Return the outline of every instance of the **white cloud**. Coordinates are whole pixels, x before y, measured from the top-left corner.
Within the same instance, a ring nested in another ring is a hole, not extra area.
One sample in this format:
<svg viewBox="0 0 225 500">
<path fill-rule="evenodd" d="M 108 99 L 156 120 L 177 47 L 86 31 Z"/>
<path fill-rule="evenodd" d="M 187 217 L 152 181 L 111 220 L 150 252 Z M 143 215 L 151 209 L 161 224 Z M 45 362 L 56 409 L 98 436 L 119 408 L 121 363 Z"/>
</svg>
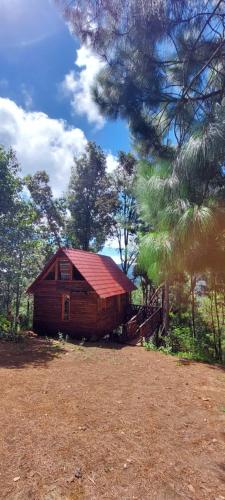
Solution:
<svg viewBox="0 0 225 500">
<path fill-rule="evenodd" d="M 23 175 L 30 173 L 32 174 L 38 170 L 46 170 L 49 175 L 54 194 L 57 196 L 63 193 L 67 188 L 69 180 L 70 171 L 74 156 L 78 156 L 83 153 L 87 142 L 84 132 L 81 129 L 69 127 L 65 121 L 50 118 L 47 114 L 41 112 L 26 110 L 19 106 L 13 101 L 7 98 L 0 98 L 0 143 L 7 147 L 11 146 L 16 151 L 18 159 L 21 165 Z M 117 158 L 111 153 L 106 154 L 107 170 L 110 174 L 114 171 L 117 165 Z M 29 94 L 24 86 L 24 95 L 27 106 L 32 105 L 32 101 Z"/>
<path fill-rule="evenodd" d="M 111 174 L 111 172 L 112 174 L 118 165 L 118 161 L 116 157 L 113 154 L 109 153 L 108 154 L 106 159 L 107 167 L 107 172 Z"/>
<path fill-rule="evenodd" d="M 12 146 L 15 150 L 22 169 L 23 174 L 33 173 L 38 170 L 46 170 L 49 175 L 54 194 L 59 196 L 67 187 L 70 174 L 70 168 L 73 163 L 73 157 L 83 152 L 87 141 L 82 129 L 68 127 L 68 125 L 62 120 L 53 119 L 43 112 L 26 111 L 17 105 L 14 101 L 4 98 L 0 98 L 0 143 L 7 147 Z"/>
<path fill-rule="evenodd" d="M 69 72 L 65 77 L 62 83 L 63 92 L 70 96 L 72 109 L 75 114 L 86 116 L 90 124 L 95 124 L 97 128 L 102 128 L 105 122 L 105 121 L 92 97 L 92 89 L 97 73 L 103 68 L 104 64 L 96 54 L 88 47 L 83 45 L 77 51 L 77 56 L 75 62 L 76 69 Z"/>
</svg>

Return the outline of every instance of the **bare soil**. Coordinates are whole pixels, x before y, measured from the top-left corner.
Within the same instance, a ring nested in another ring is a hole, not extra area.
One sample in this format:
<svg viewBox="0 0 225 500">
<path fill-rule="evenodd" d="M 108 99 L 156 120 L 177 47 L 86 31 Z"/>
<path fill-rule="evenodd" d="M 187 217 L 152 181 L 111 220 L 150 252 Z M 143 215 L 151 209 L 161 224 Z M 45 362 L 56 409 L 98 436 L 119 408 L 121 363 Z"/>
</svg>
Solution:
<svg viewBox="0 0 225 500">
<path fill-rule="evenodd" d="M 23 344 L 0 342 L 0 498 L 14 500 L 104 499 L 145 500 L 204 499 L 225 500 L 225 371 L 220 367 L 197 363 L 178 365 L 177 358 L 131 346 L 56 344 L 32 337 Z"/>
</svg>

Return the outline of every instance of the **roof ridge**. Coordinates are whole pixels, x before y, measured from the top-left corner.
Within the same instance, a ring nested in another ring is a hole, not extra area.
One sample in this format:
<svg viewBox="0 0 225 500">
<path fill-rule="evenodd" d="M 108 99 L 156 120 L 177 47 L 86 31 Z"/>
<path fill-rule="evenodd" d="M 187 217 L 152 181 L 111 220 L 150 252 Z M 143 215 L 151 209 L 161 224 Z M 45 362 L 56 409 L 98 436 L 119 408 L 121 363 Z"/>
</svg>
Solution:
<svg viewBox="0 0 225 500">
<path fill-rule="evenodd" d="M 105 258 L 112 260 L 114 262 L 115 262 L 111 256 L 106 255 L 97 253 L 97 252 L 88 251 L 86 250 L 73 248 L 61 247 L 62 252 L 63 251 L 67 251 L 70 250 L 68 251 L 80 252 L 91 255 L 94 255 Z"/>
</svg>

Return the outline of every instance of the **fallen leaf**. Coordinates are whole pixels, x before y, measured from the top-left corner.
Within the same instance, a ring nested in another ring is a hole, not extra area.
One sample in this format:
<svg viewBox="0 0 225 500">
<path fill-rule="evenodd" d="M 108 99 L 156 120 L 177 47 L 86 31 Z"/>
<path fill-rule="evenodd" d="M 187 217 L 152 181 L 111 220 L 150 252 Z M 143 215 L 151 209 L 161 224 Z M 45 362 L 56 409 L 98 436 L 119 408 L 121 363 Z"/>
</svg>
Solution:
<svg viewBox="0 0 225 500">
<path fill-rule="evenodd" d="M 13 481 L 16 482 L 19 480 L 20 480 L 20 476 L 18 476 L 14 478 Z"/>
</svg>

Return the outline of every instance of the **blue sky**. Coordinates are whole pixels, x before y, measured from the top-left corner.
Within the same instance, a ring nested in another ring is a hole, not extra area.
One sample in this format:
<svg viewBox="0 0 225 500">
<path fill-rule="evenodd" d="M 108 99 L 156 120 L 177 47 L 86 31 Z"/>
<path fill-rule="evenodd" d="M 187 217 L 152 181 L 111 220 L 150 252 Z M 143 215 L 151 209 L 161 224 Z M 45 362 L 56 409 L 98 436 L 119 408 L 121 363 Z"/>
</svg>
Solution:
<svg viewBox="0 0 225 500">
<path fill-rule="evenodd" d="M 119 121 L 111 122 L 104 119 L 91 99 L 90 90 L 97 70 L 101 68 L 103 63 L 88 47 L 79 47 L 79 42 L 71 34 L 54 0 L 1 0 L 0 63 L 0 142 L 6 146 L 12 146 L 16 150 L 23 174 L 32 173 L 43 168 L 48 172 L 53 190 L 56 195 L 62 194 L 66 189 L 73 157 L 82 153 L 87 140 L 94 140 L 102 147 L 107 155 L 108 170 L 115 168 L 117 151 L 130 149 L 129 133 L 126 124 Z M 113 250 L 104 250 L 112 255 Z"/>
</svg>

